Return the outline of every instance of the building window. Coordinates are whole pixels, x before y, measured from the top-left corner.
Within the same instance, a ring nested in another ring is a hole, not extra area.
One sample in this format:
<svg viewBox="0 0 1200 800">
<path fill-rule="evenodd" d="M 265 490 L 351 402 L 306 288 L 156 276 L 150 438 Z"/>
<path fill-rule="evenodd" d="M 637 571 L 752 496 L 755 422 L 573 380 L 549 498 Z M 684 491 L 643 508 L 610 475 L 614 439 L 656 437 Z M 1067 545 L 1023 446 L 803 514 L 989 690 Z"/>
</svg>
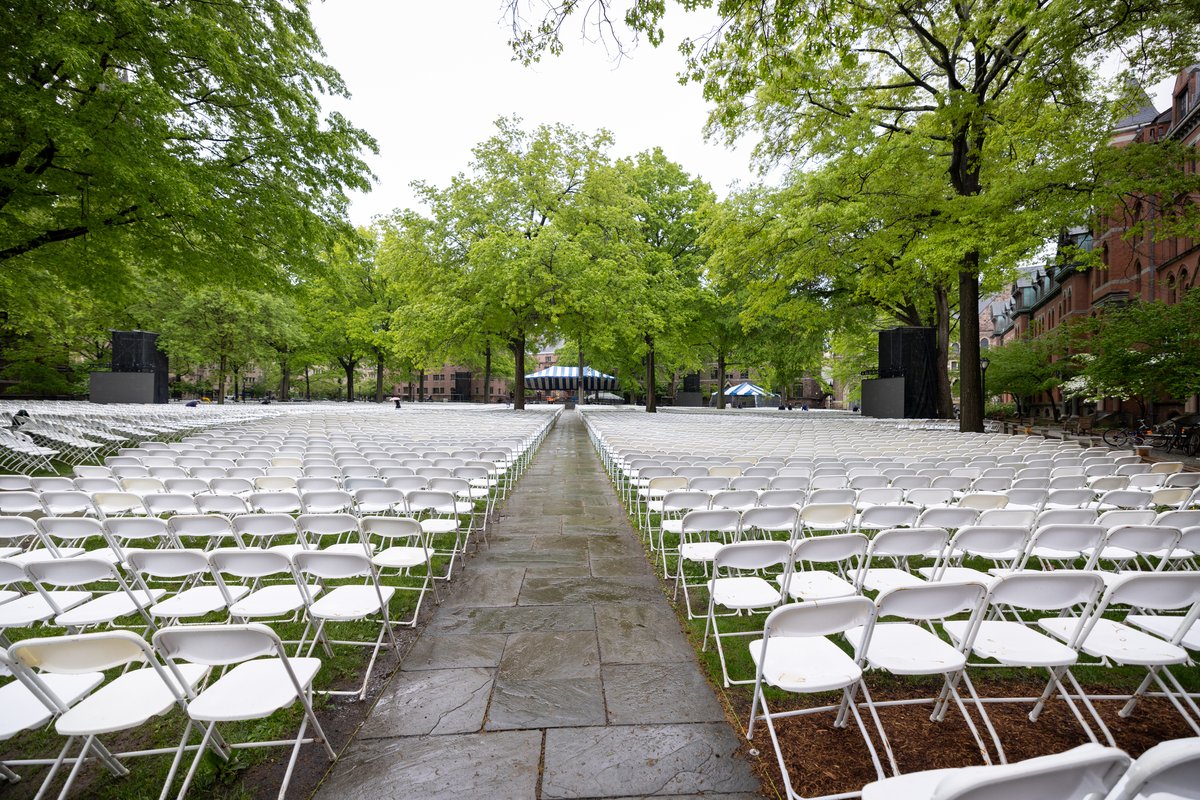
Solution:
<svg viewBox="0 0 1200 800">
<path fill-rule="evenodd" d="M 1169 275 L 1166 282 L 1166 302 L 1169 304 L 1175 304 L 1177 301 L 1177 288 L 1176 277 L 1173 275 Z"/>
</svg>

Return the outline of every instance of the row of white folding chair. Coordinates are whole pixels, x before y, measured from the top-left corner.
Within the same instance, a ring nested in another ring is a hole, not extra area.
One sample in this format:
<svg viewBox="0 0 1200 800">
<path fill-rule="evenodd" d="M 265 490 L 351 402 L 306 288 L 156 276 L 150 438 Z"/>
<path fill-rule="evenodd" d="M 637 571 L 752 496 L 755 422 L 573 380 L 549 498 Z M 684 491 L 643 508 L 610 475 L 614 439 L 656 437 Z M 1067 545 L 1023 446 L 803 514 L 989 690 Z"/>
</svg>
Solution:
<svg viewBox="0 0 1200 800">
<path fill-rule="evenodd" d="M 1060 680 L 1066 674 L 1095 723 L 1111 744 L 1111 735 L 1089 699 L 1068 671 L 1082 651 L 1094 656 L 1102 651 L 1117 664 L 1138 660 L 1130 646 L 1111 644 L 1112 635 L 1096 635 L 1097 625 L 1117 629 L 1154 653 L 1144 664 L 1156 667 L 1130 699 L 1131 706 L 1160 671 L 1165 671 L 1173 685 L 1158 681 L 1162 691 L 1195 728 L 1189 712 L 1195 705 L 1169 673 L 1169 666 L 1187 660 L 1178 643 L 1200 610 L 1200 575 L 1143 575 L 1128 579 L 1100 594 L 1104 586 L 1095 575 L 1072 573 L 1010 575 L 988 588 L 978 583 L 957 583 L 894 589 L 874 601 L 853 597 L 780 606 L 766 618 L 763 638 L 750 645 L 756 666 L 754 707 L 749 735 L 753 736 L 753 719 L 760 712 L 765 717 L 784 776 L 788 772 L 773 729 L 774 718 L 836 709 L 841 720 L 849 710 L 858 718 L 854 689 L 862 692 L 890 759 L 891 751 L 861 673 L 865 666 L 902 674 L 944 674 L 947 687 L 935 702 L 935 719 L 940 718 L 951 695 L 970 724 L 961 699 L 949 691 L 959 676 L 970 691 L 975 709 L 986 723 L 1001 759 L 1003 749 L 967 676 L 965 653 L 977 648 L 1007 665 L 1046 668 L 1052 673 L 1050 683 L 1041 698 L 1034 698 L 1034 718 L 1056 687 L 1094 743 L 1099 739 Z M 1173 618 L 1178 625 L 1172 641 L 1152 638 L 1122 623 L 1104 619 L 1104 614 L 1117 606 L 1188 610 L 1186 616 Z M 796 712 L 771 713 L 762 692 L 763 682 L 783 691 L 805 693 L 848 688 L 840 705 Z M 1057 642 L 1022 621 L 988 620 L 984 612 L 988 606 L 1046 611 L 1076 610 L 1076 616 L 1039 618 L 1035 623 L 1051 633 Z M 910 621 L 928 622 L 965 611 L 970 617 L 943 623 L 953 646 Z M 825 636 L 843 631 L 854 647 L 854 657 L 836 649 Z M 860 718 L 859 723 L 881 778 L 884 772 Z M 876 618 L 896 615 L 911 622 L 875 626 Z M 976 743 L 990 764 L 984 740 L 976 733 Z"/>
<path fill-rule="evenodd" d="M 1161 742 L 1148 749 L 1134 762 L 1121 750 L 1089 743 L 1062 753 L 1037 757 L 1010 764 L 929 770 L 876 781 L 863 787 L 862 800 L 985 800 L 996 797 L 1054 797 L 1058 800 L 1164 800 L 1200 800 L 1200 737 Z"/>
<path fill-rule="evenodd" d="M 59 796 L 66 798 L 88 759 L 96 759 L 117 777 L 129 774 L 124 761 L 135 756 L 162 755 L 173 756 L 159 798 L 166 798 L 173 787 L 185 753 L 194 752 L 194 758 L 180 786 L 178 798 L 186 796 L 201 758 L 210 750 L 221 760 L 229 760 L 232 748 L 292 744 L 292 751 L 278 796 L 285 796 L 301 744 L 320 741 L 329 760 L 337 758 L 313 710 L 313 683 L 322 661 L 312 657 L 290 657 L 278 636 L 265 624 L 168 627 L 154 633 L 153 646 L 134 633 L 119 630 L 26 640 L 10 647 L 0 658 L 17 679 L 0 689 L 8 700 L 4 733 L 37 729 L 53 718 L 56 731 L 67 739 L 56 759 L 10 759 L 9 765 L 50 765 L 38 796 L 44 795 L 65 765 L 72 765 Z M 113 755 L 98 737 L 138 729 L 174 708 L 181 710 L 187 720 L 177 747 Z M 228 743 L 215 726 L 221 723 L 263 718 L 299 703 L 304 716 L 295 737 L 279 742 Z M 198 745 L 190 742 L 196 727 L 204 732 Z M 115 677 L 104 683 L 104 671 L 117 670 Z M 83 739 L 77 753 L 71 756 L 77 739 Z M 221 668 L 219 676 L 212 680 L 213 667 Z M 315 736 L 304 735 L 311 724 Z M 2 771 L 16 777 L 7 766 Z"/>
</svg>

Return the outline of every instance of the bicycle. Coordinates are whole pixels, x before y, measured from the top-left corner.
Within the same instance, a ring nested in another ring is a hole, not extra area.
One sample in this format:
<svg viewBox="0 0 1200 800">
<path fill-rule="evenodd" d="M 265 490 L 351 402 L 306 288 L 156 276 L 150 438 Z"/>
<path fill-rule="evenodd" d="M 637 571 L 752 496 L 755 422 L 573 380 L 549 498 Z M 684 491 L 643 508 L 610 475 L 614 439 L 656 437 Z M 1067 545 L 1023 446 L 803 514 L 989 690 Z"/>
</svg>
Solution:
<svg viewBox="0 0 1200 800">
<path fill-rule="evenodd" d="M 1178 435 L 1173 431 L 1169 433 L 1161 432 L 1156 432 L 1153 426 L 1149 425 L 1143 420 L 1139 420 L 1137 426 L 1133 428 L 1119 428 L 1106 431 L 1102 434 L 1103 441 L 1112 448 L 1121 449 L 1135 446 L 1165 447 Z"/>
</svg>

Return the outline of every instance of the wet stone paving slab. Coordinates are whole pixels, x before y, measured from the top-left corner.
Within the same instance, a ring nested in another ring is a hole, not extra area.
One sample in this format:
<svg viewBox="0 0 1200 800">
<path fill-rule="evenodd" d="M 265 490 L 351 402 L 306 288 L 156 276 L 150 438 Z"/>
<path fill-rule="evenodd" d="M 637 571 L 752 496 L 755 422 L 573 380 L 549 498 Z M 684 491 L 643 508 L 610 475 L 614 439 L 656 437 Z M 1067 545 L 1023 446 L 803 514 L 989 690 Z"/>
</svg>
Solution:
<svg viewBox="0 0 1200 800">
<path fill-rule="evenodd" d="M 701 672 L 693 651 L 575 413 L 566 411 L 500 509 L 487 538 L 465 562 L 360 731 L 315 794 L 321 800 L 487 797 L 491 800 L 551 798 L 707 798 L 742 800 L 761 796 L 759 784 L 738 750 L 741 740 Z"/>
</svg>

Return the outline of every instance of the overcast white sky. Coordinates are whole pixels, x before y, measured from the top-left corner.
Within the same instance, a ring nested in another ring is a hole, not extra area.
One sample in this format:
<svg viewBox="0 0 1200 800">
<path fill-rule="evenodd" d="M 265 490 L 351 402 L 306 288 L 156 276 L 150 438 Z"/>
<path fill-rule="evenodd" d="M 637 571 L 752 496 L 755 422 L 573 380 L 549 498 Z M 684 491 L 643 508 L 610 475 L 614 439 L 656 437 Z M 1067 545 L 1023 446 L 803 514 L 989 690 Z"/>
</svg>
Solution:
<svg viewBox="0 0 1200 800">
<path fill-rule="evenodd" d="M 667 29 L 677 37 L 656 49 L 642 42 L 631 56 L 614 65 L 602 45 L 580 41 L 575 28 L 565 32 L 566 52 L 528 68 L 512 61 L 499 0 L 436 0 L 432 2 L 402 2 L 398 0 L 326 0 L 312 4 L 311 13 L 331 65 L 338 69 L 354 97 L 330 104 L 377 138 L 381 153 L 370 161 L 378 179 L 373 193 L 354 196 L 350 215 L 355 224 L 367 224 L 374 216 L 417 204 L 408 183 L 418 179 L 444 186 L 454 174 L 467 169 L 471 147 L 492 135 L 497 117 L 518 114 L 528 129 L 542 123 L 565 123 L 588 133 L 605 127 L 615 134 L 614 156 L 630 155 L 657 146 L 689 172 L 705 178 L 722 197 L 731 182 L 751 183 L 757 178 L 749 165 L 751 142 L 731 151 L 702 137 L 707 110 L 698 85 L 681 86 L 675 77 L 683 62 L 675 47 L 679 37 L 708 30 L 703 22 L 674 10 Z"/>
<path fill-rule="evenodd" d="M 751 141 L 730 149 L 702 137 L 707 110 L 698 85 L 680 86 L 676 76 L 683 63 L 676 44 L 684 35 L 699 36 L 709 28 L 704 19 L 670 7 L 665 44 L 656 49 L 643 42 L 618 65 L 600 43 L 581 41 L 577 27 L 564 30 L 565 53 L 528 68 L 512 61 L 500 0 L 320 0 L 311 6 L 312 17 L 331 63 L 342 75 L 353 97 L 329 104 L 376 137 L 381 152 L 370 161 L 378 180 L 372 193 L 352 195 L 351 220 L 366 225 L 375 216 L 418 205 L 409 184 L 416 179 L 444 186 L 454 174 L 467 169 L 471 147 L 492 135 L 496 117 L 518 114 L 528 129 L 542 123 L 565 123 L 588 133 L 605 127 L 615 134 L 614 156 L 625 156 L 660 145 L 668 157 L 709 182 L 721 197 L 735 181 L 747 184 L 759 179 L 750 165 Z M 1161 109 L 1170 85 L 1169 80 L 1151 92 Z"/>
</svg>

